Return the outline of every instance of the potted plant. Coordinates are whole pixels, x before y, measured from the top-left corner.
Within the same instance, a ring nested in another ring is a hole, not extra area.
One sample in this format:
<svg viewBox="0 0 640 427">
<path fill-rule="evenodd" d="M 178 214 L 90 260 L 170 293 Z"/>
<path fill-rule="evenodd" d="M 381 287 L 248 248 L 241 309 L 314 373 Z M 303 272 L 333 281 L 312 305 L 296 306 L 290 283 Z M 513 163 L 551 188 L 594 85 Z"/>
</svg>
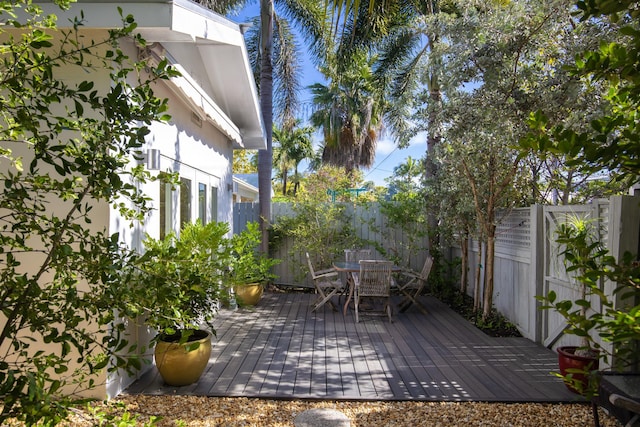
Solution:
<svg viewBox="0 0 640 427">
<path fill-rule="evenodd" d="M 230 241 L 231 261 L 230 259 L 228 283 L 232 289 L 239 305 L 254 305 L 258 303 L 262 295 L 266 283 L 276 277 L 272 272 L 272 268 L 280 262 L 280 260 L 270 258 L 259 251 L 261 233 L 257 222 L 249 222 L 243 232 L 233 235 Z"/>
<path fill-rule="evenodd" d="M 599 344 L 593 340 L 593 329 L 597 324 L 593 316 L 599 316 L 598 312 L 592 310 L 591 295 L 603 295 L 602 287 L 602 268 L 607 252 L 597 237 L 589 220 L 576 216 L 572 216 L 558 226 L 556 242 L 561 245 L 561 254 L 567 273 L 579 287 L 579 297 L 574 300 L 557 300 L 556 292 L 551 291 L 541 299 L 545 304 L 542 309 L 553 309 L 565 319 L 567 324 L 565 333 L 580 337 L 580 344 L 576 346 L 562 346 L 557 348 L 560 374 L 568 388 L 573 392 L 584 394 L 590 388 L 589 383 L 592 373 L 599 369 Z"/>
<path fill-rule="evenodd" d="M 637 345 L 640 340 L 640 264 L 636 255 L 625 253 L 618 262 L 597 239 L 588 221 L 580 218 L 572 218 L 558 229 L 557 241 L 565 246 L 562 252 L 568 272 L 573 272 L 573 277 L 579 285 L 581 294 L 575 301 L 565 300 L 557 301 L 557 295 L 552 290 L 547 296 L 538 298 L 545 303 L 542 309 L 554 309 L 565 318 L 567 325 L 565 332 L 580 337 L 581 341 L 580 346 L 564 347 L 558 348 L 560 368 L 560 375 L 569 389 L 592 399 L 598 392 L 598 383 L 601 377 L 598 373 L 600 359 L 610 366 L 613 371 L 620 372 L 630 370 L 637 371 L 638 358 Z M 613 289 L 605 292 L 602 286 L 604 280 L 611 284 Z"/>
<path fill-rule="evenodd" d="M 211 223 L 204 225 L 199 222 L 185 225 L 180 234 L 170 233 L 163 239 L 155 239 L 147 236 L 144 242 L 145 252 L 135 265 L 134 278 L 137 300 L 135 311 L 143 316 L 145 324 L 158 331 L 154 356 L 159 372 L 167 384 L 177 386 L 187 385 L 197 381 L 207 365 L 211 349 L 211 335 L 216 333 L 212 323 L 216 310 L 217 304 L 225 294 L 221 285 L 225 270 L 229 262 L 230 253 L 226 236 L 229 229 L 227 223 Z M 201 324 L 207 325 L 208 330 L 201 329 Z"/>
</svg>

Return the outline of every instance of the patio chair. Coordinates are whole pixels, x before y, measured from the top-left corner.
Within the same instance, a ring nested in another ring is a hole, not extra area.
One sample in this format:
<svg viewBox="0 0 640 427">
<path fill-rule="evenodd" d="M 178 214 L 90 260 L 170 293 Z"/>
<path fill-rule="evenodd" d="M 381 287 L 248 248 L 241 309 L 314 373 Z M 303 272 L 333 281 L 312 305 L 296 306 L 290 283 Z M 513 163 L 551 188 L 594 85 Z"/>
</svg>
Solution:
<svg viewBox="0 0 640 427">
<path fill-rule="evenodd" d="M 321 307 L 328 302 L 334 311 L 338 311 L 335 305 L 331 300 L 333 296 L 344 290 L 344 285 L 337 272 L 333 268 L 316 271 L 313 267 L 309 254 L 306 252 L 306 256 L 310 272 L 316 292 L 319 296 L 313 307 L 312 312 Z"/>
<path fill-rule="evenodd" d="M 417 299 L 422 292 L 427 283 L 427 280 L 433 265 L 433 258 L 428 255 L 420 273 L 415 272 L 411 270 L 404 270 L 399 274 L 404 277 L 405 281 L 397 283 L 398 290 L 405 296 L 399 305 L 399 312 L 405 312 L 413 303 L 425 314 L 427 314 L 427 309 Z"/>
<path fill-rule="evenodd" d="M 371 249 L 344 249 L 345 257 L 345 262 L 359 262 L 360 260 L 371 259 Z"/>
<path fill-rule="evenodd" d="M 390 289 L 392 281 L 391 273 L 393 264 L 391 261 L 369 260 L 360 260 L 360 271 L 358 275 L 354 275 L 355 287 L 355 316 L 356 322 L 359 322 L 360 307 L 361 303 L 364 298 L 377 299 L 383 299 L 383 314 L 387 315 L 391 323 L 392 321 L 392 310 Z"/>
<path fill-rule="evenodd" d="M 344 249 L 345 257 L 345 262 L 350 263 L 357 263 L 361 260 L 366 259 L 371 259 L 371 249 Z M 349 292 L 351 288 L 350 286 L 353 281 L 353 275 L 356 273 L 352 273 L 343 273 L 341 277 L 346 284 L 344 292 L 345 293 Z"/>
</svg>

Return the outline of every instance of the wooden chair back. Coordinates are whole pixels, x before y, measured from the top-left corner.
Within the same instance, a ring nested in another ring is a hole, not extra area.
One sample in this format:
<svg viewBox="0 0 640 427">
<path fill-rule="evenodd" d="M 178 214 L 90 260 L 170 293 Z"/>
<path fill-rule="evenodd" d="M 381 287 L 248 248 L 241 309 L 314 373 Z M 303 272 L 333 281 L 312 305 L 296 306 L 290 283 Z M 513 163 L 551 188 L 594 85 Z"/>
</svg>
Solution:
<svg viewBox="0 0 640 427">
<path fill-rule="evenodd" d="M 360 297 L 388 297 L 390 294 L 390 289 L 392 281 L 391 273 L 393 264 L 391 261 L 369 260 L 360 260 L 360 270 L 358 280 L 358 292 Z"/>
<path fill-rule="evenodd" d="M 369 259 L 371 258 L 371 249 L 344 249 L 345 257 L 345 262 L 358 262 L 362 260 Z"/>
</svg>

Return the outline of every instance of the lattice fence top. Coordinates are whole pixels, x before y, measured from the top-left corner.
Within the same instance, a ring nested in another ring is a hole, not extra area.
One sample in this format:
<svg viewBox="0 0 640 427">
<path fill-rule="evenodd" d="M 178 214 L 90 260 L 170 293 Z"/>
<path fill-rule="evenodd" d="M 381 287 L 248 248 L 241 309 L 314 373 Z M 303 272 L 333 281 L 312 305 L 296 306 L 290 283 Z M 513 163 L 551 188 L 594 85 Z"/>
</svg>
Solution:
<svg viewBox="0 0 640 427">
<path fill-rule="evenodd" d="M 524 208 L 520 209 L 514 209 L 505 217 L 501 221 L 497 226 L 496 233 L 496 244 L 514 246 L 528 248 L 531 244 L 531 239 L 530 208 Z"/>
</svg>

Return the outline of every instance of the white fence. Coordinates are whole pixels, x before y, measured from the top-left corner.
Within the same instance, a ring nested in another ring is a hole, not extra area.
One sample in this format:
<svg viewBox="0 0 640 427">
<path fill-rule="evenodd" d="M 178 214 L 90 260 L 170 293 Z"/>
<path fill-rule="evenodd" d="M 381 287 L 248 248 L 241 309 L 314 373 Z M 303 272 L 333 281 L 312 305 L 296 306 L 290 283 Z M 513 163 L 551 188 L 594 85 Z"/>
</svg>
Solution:
<svg viewBox="0 0 640 427">
<path fill-rule="evenodd" d="M 570 337 L 561 335 L 564 326 L 560 317 L 550 310 L 540 310 L 535 295 L 544 295 L 554 289 L 561 298 L 570 298 L 577 292 L 564 273 L 564 267 L 558 256 L 559 252 L 555 244 L 555 226 L 569 214 L 584 215 L 594 219 L 611 254 L 617 258 L 626 251 L 636 254 L 640 253 L 640 196 L 617 196 L 610 199 L 583 206 L 535 206 L 513 210 L 498 225 L 497 231 L 494 286 L 494 307 L 517 326 L 523 336 L 548 346 L 565 345 L 571 343 Z M 366 205 L 347 205 L 358 236 L 363 239 L 378 243 L 388 251 L 395 252 L 412 268 L 420 270 L 426 256 L 427 241 L 425 237 L 421 242 L 419 250 L 410 251 L 404 250 L 403 241 L 408 238 L 399 230 L 391 230 L 376 204 Z M 273 256 L 284 261 L 277 267 L 278 283 L 310 286 L 302 256 L 290 257 L 291 243 L 285 242 Z M 258 204 L 235 204 L 234 232 L 240 232 L 247 221 L 258 221 Z M 477 242 L 470 242 L 469 284 L 468 291 L 472 296 L 476 271 L 479 267 Z M 291 213 L 289 205 L 275 203 L 272 207 L 272 218 Z M 450 258 L 460 257 L 460 247 L 451 247 Z"/>
<path fill-rule="evenodd" d="M 517 326 L 523 336 L 550 347 L 577 343 L 574 337 L 561 335 L 565 326 L 562 318 L 551 310 L 539 310 L 540 305 L 535 298 L 536 295 L 545 295 L 553 289 L 560 299 L 577 299 L 579 290 L 570 283 L 559 255 L 560 251 L 555 242 L 555 231 L 557 224 L 572 214 L 591 218 L 600 233 L 600 237 L 611 253 L 617 258 L 627 251 L 638 255 L 640 236 L 640 197 L 617 196 L 607 200 L 599 201 L 590 205 L 550 206 L 537 205 L 512 211 L 498 226 L 497 230 L 494 287 L 494 307 Z M 469 293 L 473 294 L 476 269 L 479 268 L 477 242 L 470 242 Z M 451 257 L 460 256 L 460 247 L 451 249 Z"/>
</svg>

